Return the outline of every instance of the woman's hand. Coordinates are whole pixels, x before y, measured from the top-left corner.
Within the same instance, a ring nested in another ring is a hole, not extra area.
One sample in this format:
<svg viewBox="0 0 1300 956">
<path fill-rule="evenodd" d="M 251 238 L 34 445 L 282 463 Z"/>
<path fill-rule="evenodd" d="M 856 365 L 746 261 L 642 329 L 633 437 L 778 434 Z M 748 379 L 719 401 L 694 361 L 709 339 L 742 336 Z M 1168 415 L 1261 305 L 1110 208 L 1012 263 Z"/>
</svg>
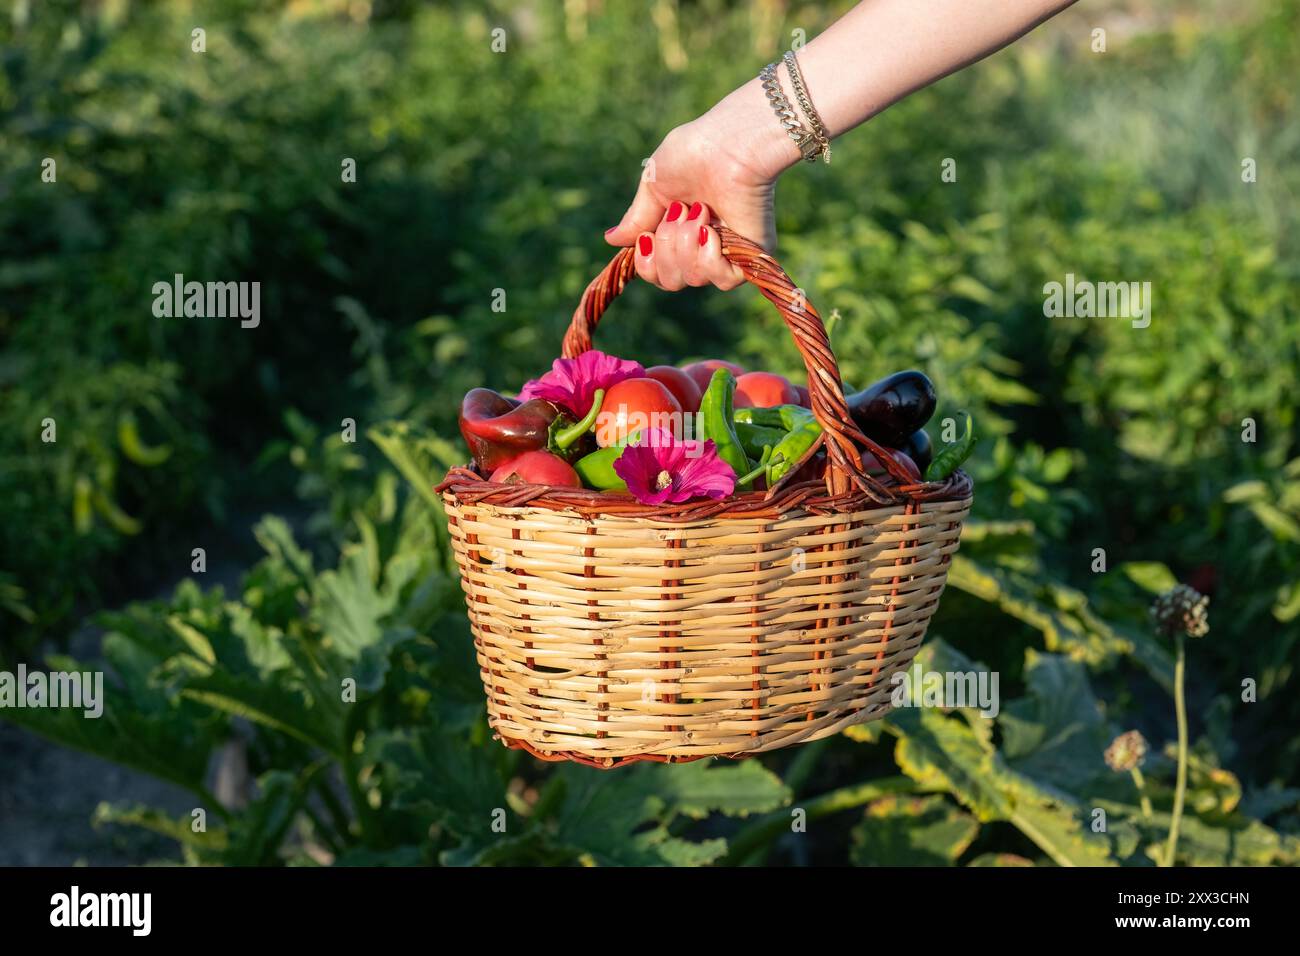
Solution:
<svg viewBox="0 0 1300 956">
<path fill-rule="evenodd" d="M 772 252 L 776 241 L 773 213 L 774 183 L 782 171 L 800 160 L 799 152 L 768 103 L 760 81 L 754 78 L 733 92 L 702 117 L 672 131 L 657 148 L 645 170 L 634 201 L 619 224 L 605 234 L 616 247 L 636 244 L 636 269 L 642 278 L 666 290 L 710 284 L 729 290 L 743 281 L 739 270 L 723 259 L 714 223 L 720 222 Z M 799 68 L 825 128 L 834 139 L 914 91 L 999 49 L 1075 0 L 933 0 L 923 5 L 910 0 L 876 0 L 860 3 L 798 52 Z M 788 100 L 795 100 L 787 68 L 778 64 L 777 79 Z"/>
<path fill-rule="evenodd" d="M 735 288 L 744 280 L 740 270 L 723 258 L 716 226 L 719 222 L 771 251 L 776 241 L 773 207 L 775 179 L 799 154 L 772 116 L 760 92 L 743 87 L 704 116 L 670 132 L 647 162 L 636 196 L 619 224 L 606 232 L 606 240 L 616 246 L 636 246 L 635 266 L 640 277 L 666 291 L 712 284 L 723 290 Z"/>
</svg>

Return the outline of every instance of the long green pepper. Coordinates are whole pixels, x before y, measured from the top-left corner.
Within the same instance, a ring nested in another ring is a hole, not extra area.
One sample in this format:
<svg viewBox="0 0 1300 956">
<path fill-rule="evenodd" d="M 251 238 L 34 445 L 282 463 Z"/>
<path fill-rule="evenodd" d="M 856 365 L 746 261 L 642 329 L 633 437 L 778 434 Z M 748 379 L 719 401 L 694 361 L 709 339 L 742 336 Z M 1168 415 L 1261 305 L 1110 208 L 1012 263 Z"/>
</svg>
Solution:
<svg viewBox="0 0 1300 956">
<path fill-rule="evenodd" d="M 769 487 L 779 480 L 800 462 L 803 457 L 822 435 L 822 426 L 809 414 L 808 419 L 793 429 L 773 448 L 767 471 L 767 482 Z"/>
<path fill-rule="evenodd" d="M 736 381 L 730 371 L 720 367 L 714 373 L 701 401 L 701 435 L 703 439 L 714 441 L 719 457 L 731 467 L 737 477 L 737 490 L 748 490 L 753 480 L 742 481 L 751 470 L 751 463 L 735 431 L 734 414 L 734 396 Z"/>
<path fill-rule="evenodd" d="M 758 427 L 775 428 L 788 432 L 816 419 L 811 410 L 799 405 L 787 404 L 782 406 L 738 409 L 734 411 L 735 422 Z"/>
<path fill-rule="evenodd" d="M 764 448 L 775 446 L 786 436 L 787 430 L 782 427 L 772 427 L 737 421 L 735 425 L 735 431 L 744 450 L 752 462 L 760 459 Z M 738 414 L 746 409 L 736 410 Z"/>
<path fill-rule="evenodd" d="M 965 434 L 955 442 L 947 444 L 934 458 L 926 470 L 924 477 L 926 481 L 937 481 L 948 477 L 969 457 L 977 441 L 973 431 L 973 418 L 966 412 L 966 425 Z"/>
</svg>

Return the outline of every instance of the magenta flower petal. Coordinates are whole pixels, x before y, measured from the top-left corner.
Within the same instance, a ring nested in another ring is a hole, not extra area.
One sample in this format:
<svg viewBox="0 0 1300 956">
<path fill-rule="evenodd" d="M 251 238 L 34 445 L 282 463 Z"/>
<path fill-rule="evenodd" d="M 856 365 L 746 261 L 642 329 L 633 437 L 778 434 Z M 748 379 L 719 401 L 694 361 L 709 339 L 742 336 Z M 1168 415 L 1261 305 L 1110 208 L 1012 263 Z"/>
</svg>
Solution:
<svg viewBox="0 0 1300 956">
<path fill-rule="evenodd" d="M 555 360 L 551 370 L 539 378 L 525 383 L 519 394 L 521 402 L 539 398 L 548 400 L 564 409 L 575 418 L 580 419 L 590 410 L 595 392 L 599 389 L 607 389 L 626 379 L 645 376 L 645 369 L 639 362 L 625 360 L 592 349 L 573 359 L 559 358 Z"/>
<path fill-rule="evenodd" d="M 678 440 L 667 430 L 655 429 L 644 434 L 635 445 L 629 444 L 612 468 L 627 484 L 629 492 L 642 504 L 657 505 L 666 502 L 681 503 L 697 497 L 722 498 L 733 493 L 736 477 L 732 468 L 720 459 L 714 441 Z"/>
</svg>

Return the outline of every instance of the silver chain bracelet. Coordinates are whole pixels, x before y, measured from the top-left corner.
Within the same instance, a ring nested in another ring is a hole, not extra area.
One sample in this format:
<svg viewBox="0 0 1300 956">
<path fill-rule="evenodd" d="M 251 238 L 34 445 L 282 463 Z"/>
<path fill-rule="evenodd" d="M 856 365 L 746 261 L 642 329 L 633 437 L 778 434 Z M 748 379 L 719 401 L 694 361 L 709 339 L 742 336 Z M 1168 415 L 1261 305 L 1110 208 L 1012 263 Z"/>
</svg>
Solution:
<svg viewBox="0 0 1300 956">
<path fill-rule="evenodd" d="M 799 104 L 812 127 L 813 134 L 817 137 L 825 163 L 829 164 L 831 151 L 829 134 L 820 117 L 811 102 L 793 51 L 787 51 L 783 57 Z"/>
<path fill-rule="evenodd" d="M 805 161 L 814 162 L 823 148 L 815 134 L 803 126 L 780 87 L 776 74 L 776 64 L 768 64 L 759 74 L 763 89 L 781 124 L 799 149 L 801 156 Z"/>
<path fill-rule="evenodd" d="M 799 149 L 802 158 L 808 162 L 815 162 L 820 154 L 826 163 L 830 163 L 830 137 L 824 125 L 812 105 L 793 53 L 788 51 L 784 56 L 798 102 L 814 128 L 810 131 L 800 120 L 781 88 L 777 75 L 777 65 L 773 63 L 763 68 L 759 75 L 765 93 L 783 127 Z"/>
</svg>

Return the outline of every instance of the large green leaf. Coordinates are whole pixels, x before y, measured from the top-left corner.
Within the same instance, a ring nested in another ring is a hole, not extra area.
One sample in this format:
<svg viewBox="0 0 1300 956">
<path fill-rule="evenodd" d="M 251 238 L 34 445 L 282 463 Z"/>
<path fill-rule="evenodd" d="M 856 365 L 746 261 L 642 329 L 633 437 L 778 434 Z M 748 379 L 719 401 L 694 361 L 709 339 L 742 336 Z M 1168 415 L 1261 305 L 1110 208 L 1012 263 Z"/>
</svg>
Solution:
<svg viewBox="0 0 1300 956">
<path fill-rule="evenodd" d="M 353 547 L 343 553 L 338 570 L 323 571 L 315 581 L 312 619 L 320 628 L 325 639 L 332 650 L 347 659 L 355 660 L 367 648 L 379 642 L 384 630 L 383 621 L 397 606 L 396 593 L 378 589 L 370 573 L 370 562 L 363 548 Z"/>
<path fill-rule="evenodd" d="M 1045 648 L 1052 652 L 1063 652 L 1093 665 L 1112 664 L 1118 657 L 1132 655 L 1164 688 L 1172 690 L 1173 663 L 1170 657 L 1151 636 L 1143 632 L 1114 625 L 1104 620 L 1091 609 L 1084 593 L 1052 579 L 1035 561 L 1028 565 L 1033 574 L 981 564 L 964 555 L 955 555 L 951 563 L 947 583 L 980 599 L 994 604 L 1009 615 L 1035 628 L 1043 634 Z"/>
<path fill-rule="evenodd" d="M 726 853 L 726 841 L 717 839 L 695 842 L 676 836 L 669 827 L 678 815 L 698 820 L 714 810 L 735 816 L 771 811 L 789 800 L 788 791 L 775 776 L 754 760 L 727 766 L 711 766 L 703 760 L 679 765 L 638 766 L 611 774 L 575 766 L 564 766 L 557 772 L 565 783 L 565 796 L 556 816 L 556 840 L 582 857 L 600 865 L 697 865 L 712 862 Z"/>
<path fill-rule="evenodd" d="M 927 796 L 886 796 L 867 806 L 863 820 L 853 829 L 850 856 L 853 863 L 860 866 L 920 866 L 951 865 L 964 853 L 978 834 L 980 823 L 939 794 Z"/>
<path fill-rule="evenodd" d="M 1185 813 L 1181 820 L 1177 856 L 1179 865 L 1210 866 L 1263 866 L 1279 864 L 1295 865 L 1300 859 L 1300 844 L 1295 837 L 1283 836 L 1259 821 L 1244 818 L 1220 819 L 1211 824 Z M 1154 863 L 1163 851 L 1171 820 L 1171 813 L 1156 811 L 1142 827 L 1146 835 L 1145 854 Z M 1097 803 L 1112 817 L 1134 821 L 1143 820 L 1141 811 L 1133 805 L 1102 800 Z"/>
<path fill-rule="evenodd" d="M 102 716 L 88 719 L 81 710 L 66 708 L 1 708 L 0 718 L 30 730 L 54 742 L 127 766 L 197 792 L 202 789 L 211 751 L 225 734 L 225 721 L 207 719 L 196 709 L 177 700 L 168 700 L 159 688 L 152 687 L 152 696 L 142 700 L 128 690 L 114 685 L 106 674 Z M 51 660 L 52 669 L 83 672 L 95 670 L 65 657 Z"/>
<path fill-rule="evenodd" d="M 1029 696 L 1006 704 L 997 720 L 1002 736 L 1002 752 L 1010 768 L 1038 781 L 1041 785 L 1068 792 L 1084 792 L 1088 784 L 1107 771 L 1101 756 L 1112 737 L 1089 686 L 1086 670 L 1081 663 L 1056 655 L 1044 655 L 1031 649 L 1026 652 L 1026 679 Z"/>
<path fill-rule="evenodd" d="M 527 824 L 510 808 L 501 760 L 510 758 L 497 746 L 491 750 L 474 746 L 463 734 L 449 729 L 428 728 L 415 731 L 390 731 L 375 735 L 367 743 L 367 754 L 382 765 L 386 782 L 387 808 L 414 812 L 449 830 L 475 851 L 520 834 Z"/>
<path fill-rule="evenodd" d="M 924 789 L 949 791 L 981 821 L 1003 820 L 1013 824 L 1059 865 L 1113 865 L 1111 844 L 1105 835 L 1092 833 L 1085 823 L 1084 807 L 1073 797 L 1053 787 L 1044 786 L 1010 766 L 993 744 L 992 722 L 968 708 L 950 714 L 935 708 L 902 708 L 891 711 L 885 727 L 898 738 L 895 754 L 899 767 Z M 1034 742 L 1060 744 L 1052 733 L 1033 731 L 1022 714 L 1018 731 L 1022 747 Z M 946 646 L 935 646 L 922 659 L 926 666 L 937 657 L 950 667 L 965 660 Z M 1023 760 L 1036 751 L 1023 748 L 1019 755 Z"/>
</svg>

